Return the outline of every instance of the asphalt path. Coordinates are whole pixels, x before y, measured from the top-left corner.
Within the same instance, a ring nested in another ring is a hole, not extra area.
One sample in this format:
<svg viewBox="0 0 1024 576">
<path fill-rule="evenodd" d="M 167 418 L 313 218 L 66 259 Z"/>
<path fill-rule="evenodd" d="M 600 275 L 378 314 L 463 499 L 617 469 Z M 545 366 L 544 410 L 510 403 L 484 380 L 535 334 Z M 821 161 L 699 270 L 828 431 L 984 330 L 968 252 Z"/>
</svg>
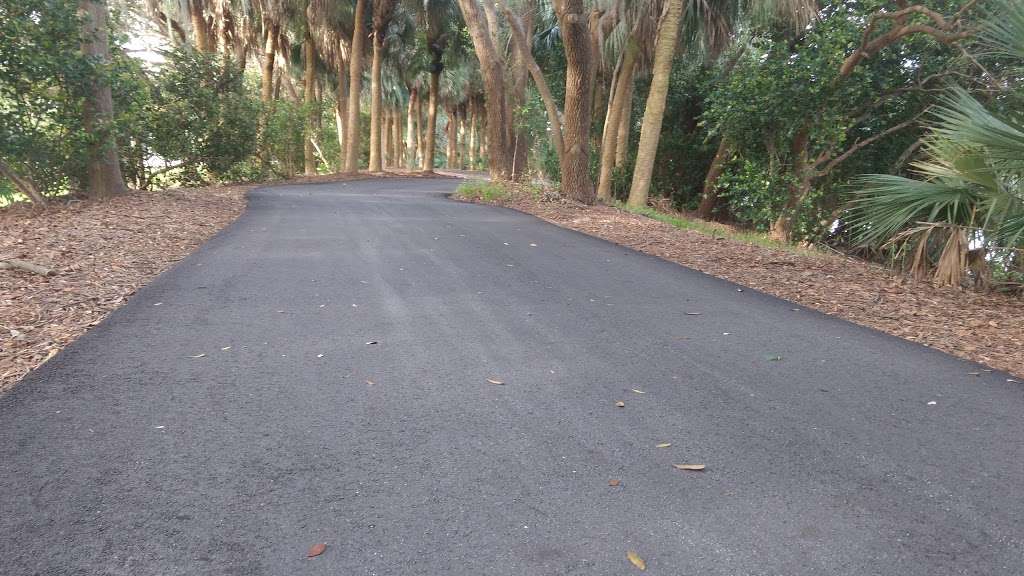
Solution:
<svg viewBox="0 0 1024 576">
<path fill-rule="evenodd" d="M 251 193 L 249 208 L 239 219 L 0 399 L 0 575 L 620 575 L 640 572 L 626 557 L 631 550 L 646 563 L 646 573 L 673 575 L 1016 575 L 1024 573 L 1024 386 L 973 364 L 503 208 L 462 203 L 446 198 L 458 181 L 446 179 L 382 179 L 266 188 Z M 704 464 L 704 471 L 678 470 L 674 464 Z M 321 556 L 306 558 L 316 543 L 327 544 Z"/>
</svg>

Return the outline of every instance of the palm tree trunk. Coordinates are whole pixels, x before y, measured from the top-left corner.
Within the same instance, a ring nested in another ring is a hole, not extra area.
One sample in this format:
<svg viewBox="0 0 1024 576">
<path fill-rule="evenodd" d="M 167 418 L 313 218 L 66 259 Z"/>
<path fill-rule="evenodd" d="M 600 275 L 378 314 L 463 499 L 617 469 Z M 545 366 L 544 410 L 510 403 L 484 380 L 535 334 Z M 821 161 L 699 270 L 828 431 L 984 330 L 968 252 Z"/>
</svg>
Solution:
<svg viewBox="0 0 1024 576">
<path fill-rule="evenodd" d="M 348 120 L 347 125 L 349 136 L 346 140 L 346 146 L 344 170 L 351 173 L 357 171 L 359 166 L 360 138 L 360 102 L 363 48 L 365 37 L 365 28 L 364 17 L 366 0 L 356 0 L 356 4 L 354 16 L 354 28 L 351 46 L 351 53 L 348 100 Z"/>
<path fill-rule="evenodd" d="M 597 197 L 600 201 L 607 202 L 612 201 L 612 176 L 617 149 L 622 143 L 618 141 L 621 118 L 624 112 L 631 104 L 631 92 L 629 88 L 633 81 L 633 72 L 639 51 L 639 44 L 636 38 L 631 35 L 623 52 L 621 64 L 611 98 L 608 117 L 606 119 L 603 132 L 598 190 Z"/>
<path fill-rule="evenodd" d="M 627 87 L 623 109 L 617 135 L 614 168 L 620 168 L 624 167 L 630 146 L 632 121 L 633 99 L 635 88 L 635 83 L 630 82 Z"/>
<path fill-rule="evenodd" d="M 340 55 L 337 58 L 337 81 L 335 114 L 335 118 L 339 148 L 338 169 L 340 171 L 344 168 L 345 160 L 345 143 L 348 137 L 346 125 L 347 121 L 346 117 L 348 104 L 347 97 L 347 74 L 345 62 Z"/>
<path fill-rule="evenodd" d="M 498 50 L 493 41 L 487 25 L 482 17 L 476 0 L 458 0 L 478 58 L 486 96 L 487 130 L 488 138 L 487 151 L 489 170 L 494 180 L 509 180 L 512 176 L 512 151 L 509 135 L 510 115 L 507 103 L 504 72 L 505 66 Z M 573 0 L 579 3 L 583 0 Z"/>
<path fill-rule="evenodd" d="M 423 152 L 421 169 L 426 172 L 433 172 L 434 164 L 434 158 L 436 142 L 436 127 L 440 69 L 440 65 L 438 64 L 432 68 L 429 89 L 429 98 L 427 116 L 427 123 L 425 133 L 425 143 Z"/>
<path fill-rule="evenodd" d="M 85 130 L 93 139 L 88 151 L 88 160 L 83 184 L 85 193 L 92 198 L 106 197 L 127 191 L 121 171 L 115 134 L 112 93 L 109 82 L 103 77 L 94 77 L 89 80 L 88 92 L 83 109 L 83 122 Z M 81 0 L 79 7 L 83 31 L 82 52 L 102 66 L 109 63 L 109 52 L 106 2 L 102 0 Z"/>
<path fill-rule="evenodd" d="M 707 220 L 711 219 L 713 212 L 717 204 L 717 186 L 718 180 L 722 173 L 727 159 L 731 154 L 731 144 L 727 137 L 723 136 L 720 142 L 705 179 L 702 195 L 697 211 L 697 217 Z"/>
<path fill-rule="evenodd" d="M 273 25 L 267 25 L 265 33 L 264 50 L 263 52 L 264 58 L 262 65 L 261 92 L 261 100 L 265 103 L 270 103 L 273 99 L 274 92 L 273 87 L 273 80 L 274 64 L 276 56 L 277 24 Z"/>
<path fill-rule="evenodd" d="M 415 112 L 417 129 L 416 134 L 416 144 L 418 161 L 415 165 L 422 167 L 424 162 L 426 141 L 425 132 L 425 127 L 423 113 L 423 99 L 421 94 L 417 99 Z"/>
<path fill-rule="evenodd" d="M 469 100 L 469 119 L 468 142 L 468 170 L 474 170 L 476 165 L 477 143 L 477 119 L 478 113 L 475 99 Z"/>
<path fill-rule="evenodd" d="M 371 94 L 369 172 L 380 172 L 382 168 L 382 145 L 381 138 L 383 126 L 382 119 L 383 110 L 382 106 L 381 67 L 383 55 L 383 34 L 378 30 L 373 33 L 373 45 L 371 73 Z"/>
<path fill-rule="evenodd" d="M 456 154 L 457 138 L 456 126 L 457 122 L 457 117 L 454 107 L 448 107 L 446 110 L 447 115 L 446 132 L 447 139 L 446 158 L 446 167 L 450 169 L 457 167 L 455 158 Z"/>
<path fill-rule="evenodd" d="M 667 9 L 659 29 L 656 42 L 651 85 L 647 100 L 631 187 L 627 203 L 631 207 L 646 207 L 663 119 L 672 65 L 683 9 L 683 0 L 667 0 Z"/>
<path fill-rule="evenodd" d="M 306 121 L 304 139 L 304 174 L 309 177 L 317 174 L 317 161 L 313 142 L 316 136 L 316 128 L 318 112 L 316 97 L 315 52 L 312 38 L 307 30 L 303 45 L 304 61 L 304 102 L 306 110 Z"/>
<path fill-rule="evenodd" d="M 400 168 L 404 165 L 403 158 L 405 148 L 402 141 L 402 120 L 400 108 L 395 107 L 392 111 L 393 125 L 392 142 L 394 153 L 393 152 L 392 165 L 396 168 Z"/>
<path fill-rule="evenodd" d="M 210 34 L 203 12 L 203 8 L 200 0 L 188 0 L 189 11 L 196 49 L 201 52 L 212 52 L 213 50 Z"/>
<path fill-rule="evenodd" d="M 414 169 L 416 165 L 416 133 L 417 135 L 416 116 L 418 93 L 414 87 L 410 92 L 407 114 L 406 137 L 406 167 L 409 169 Z"/>
<path fill-rule="evenodd" d="M 563 140 L 565 148 L 565 156 L 561 166 L 561 181 L 563 193 L 573 200 L 589 204 L 594 202 L 595 193 L 590 174 L 590 129 L 592 116 L 591 111 L 591 82 L 593 67 L 588 19 L 584 13 L 583 0 L 562 0 L 556 4 L 566 59 L 566 74 Z"/>
</svg>

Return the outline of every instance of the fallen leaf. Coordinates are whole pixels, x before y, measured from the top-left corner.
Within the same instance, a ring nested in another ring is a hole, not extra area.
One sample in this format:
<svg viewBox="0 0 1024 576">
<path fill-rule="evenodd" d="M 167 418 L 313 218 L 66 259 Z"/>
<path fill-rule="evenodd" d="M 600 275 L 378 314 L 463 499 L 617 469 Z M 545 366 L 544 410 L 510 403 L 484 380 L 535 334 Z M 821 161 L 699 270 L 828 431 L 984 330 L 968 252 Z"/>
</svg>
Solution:
<svg viewBox="0 0 1024 576">
<path fill-rule="evenodd" d="M 154 303 L 153 306 L 160 306 L 164 303 L 160 302 L 156 302 L 158 303 Z"/>
<path fill-rule="evenodd" d="M 704 464 L 674 464 L 673 466 L 677 469 L 687 471 L 702 471 L 706 468 Z"/>
<path fill-rule="evenodd" d="M 221 351 L 227 351 L 231 349 L 232 348 L 231 346 L 221 347 Z"/>
<path fill-rule="evenodd" d="M 366 380 L 366 384 L 370 385 L 374 385 L 374 381 L 370 380 Z"/>
<path fill-rule="evenodd" d="M 644 560 L 634 551 L 631 550 L 627 552 L 627 557 L 630 562 L 637 568 L 642 571 L 646 570 L 646 564 Z"/>
<path fill-rule="evenodd" d="M 618 407 L 623 408 L 625 407 L 625 403 L 623 401 L 619 401 L 614 404 Z"/>
<path fill-rule="evenodd" d="M 318 556 L 322 554 L 326 549 L 326 544 L 322 543 L 317 543 L 312 546 L 307 553 L 307 557 L 310 558 Z"/>
<path fill-rule="evenodd" d="M 929 405 L 935 405 L 938 403 L 935 401 L 930 401 L 926 404 Z"/>
<path fill-rule="evenodd" d="M 491 378 L 487 378 L 486 381 L 491 384 L 498 385 L 503 385 L 504 383 L 503 381 L 496 379 Z"/>
<path fill-rule="evenodd" d="M 373 340 L 366 342 L 366 345 L 375 345 L 379 343 L 376 341 L 371 341 Z"/>
<path fill-rule="evenodd" d="M 656 445 L 656 448 L 666 448 L 671 446 L 671 443 L 661 443 Z"/>
<path fill-rule="evenodd" d="M 608 481 L 609 486 L 616 487 L 620 485 L 621 481 L 617 479 L 612 479 Z"/>
<path fill-rule="evenodd" d="M 769 361 L 781 361 L 783 357 L 779 356 L 773 356 L 768 358 Z"/>
<path fill-rule="evenodd" d="M 982 374 L 979 372 L 968 372 L 967 375 L 975 376 L 979 376 Z"/>
<path fill-rule="evenodd" d="M 686 312 L 686 315 L 691 315 L 693 316 L 700 315 L 703 313 L 697 312 Z"/>
<path fill-rule="evenodd" d="M 196 359 L 205 357 L 206 355 L 205 353 L 201 353 L 201 354 L 189 356 L 191 358 Z"/>
<path fill-rule="evenodd" d="M 645 392 L 641 390 L 637 389 L 631 389 L 632 392 L 639 394 L 645 394 Z"/>
</svg>

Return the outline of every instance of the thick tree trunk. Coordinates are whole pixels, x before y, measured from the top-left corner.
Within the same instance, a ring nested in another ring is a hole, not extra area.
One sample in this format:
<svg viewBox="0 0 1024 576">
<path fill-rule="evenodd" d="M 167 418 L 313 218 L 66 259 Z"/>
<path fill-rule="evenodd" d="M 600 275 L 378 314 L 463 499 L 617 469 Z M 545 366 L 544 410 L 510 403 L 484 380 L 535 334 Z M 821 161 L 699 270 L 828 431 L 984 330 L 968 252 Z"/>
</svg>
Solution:
<svg viewBox="0 0 1024 576">
<path fill-rule="evenodd" d="M 364 41 L 366 36 L 364 18 L 366 0 L 356 0 L 354 19 L 355 23 L 351 45 L 350 73 L 349 77 L 348 118 L 347 125 L 349 136 L 346 140 L 346 146 L 344 170 L 349 173 L 358 172 L 360 147 L 360 101 L 362 70 L 362 61 Z"/>
<path fill-rule="evenodd" d="M 196 49 L 202 52 L 213 52 L 214 48 L 208 25 L 204 16 L 201 0 L 188 0 L 189 10 L 195 45 Z"/>
<path fill-rule="evenodd" d="M 407 112 L 406 137 L 406 166 L 409 170 L 416 168 L 416 148 L 417 120 L 416 113 L 417 109 L 418 91 L 414 88 L 410 91 L 410 95 Z"/>
<path fill-rule="evenodd" d="M 431 172 L 434 168 L 434 160 L 436 141 L 436 128 L 440 71 L 440 62 L 435 62 L 434 66 L 431 72 L 429 88 L 429 96 L 427 116 L 427 122 L 425 132 L 425 143 L 423 152 L 421 169 L 426 172 Z"/>
<path fill-rule="evenodd" d="M 318 116 L 318 109 L 316 97 L 315 51 L 311 35 L 307 32 L 303 45 L 304 61 L 304 102 L 306 109 L 306 119 L 304 139 L 304 174 L 309 177 L 317 174 L 317 162 L 314 141 L 316 137 L 316 132 Z"/>
<path fill-rule="evenodd" d="M 348 77 L 345 62 L 340 55 L 337 58 L 337 84 L 336 95 L 335 118 L 339 148 L 338 165 L 338 171 L 343 171 L 345 162 L 345 143 L 348 137 L 347 126 L 347 83 Z"/>
<path fill-rule="evenodd" d="M 656 42 L 651 85 L 646 104 L 636 162 L 627 204 L 632 207 L 646 207 L 649 192 L 664 113 L 670 76 L 683 9 L 683 0 L 667 0 L 667 9 L 660 25 Z"/>
<path fill-rule="evenodd" d="M 383 128 L 382 121 L 383 110 L 382 105 L 381 69 L 383 54 L 383 35 L 380 30 L 373 33 L 373 51 L 371 71 L 371 94 L 370 129 L 369 172 L 378 172 L 382 171 L 382 146 L 381 137 Z"/>
<path fill-rule="evenodd" d="M 573 200 L 589 204 L 594 202 L 595 193 L 590 174 L 590 131 L 592 115 L 591 110 L 591 83 L 593 68 L 588 20 L 583 7 L 583 0 L 563 0 L 556 5 L 566 60 L 566 75 L 564 121 L 564 131 L 563 135 L 565 150 L 564 160 L 561 166 L 561 181 L 563 193 Z"/>
<path fill-rule="evenodd" d="M 512 176 L 512 149 L 509 135 L 511 125 L 510 116 L 505 93 L 504 63 L 497 48 L 494 43 L 487 25 L 480 13 L 476 0 L 459 0 L 459 4 L 472 39 L 483 79 L 487 118 L 486 128 L 488 137 L 487 150 L 489 170 L 492 178 L 496 180 L 509 180 Z"/>
<path fill-rule="evenodd" d="M 717 204 L 718 197 L 717 193 L 718 185 L 718 181 L 723 171 L 725 164 L 732 152 L 730 143 L 727 137 L 722 137 L 705 179 L 702 195 L 697 211 L 697 216 L 702 219 L 710 220 L 712 217 Z"/>
<path fill-rule="evenodd" d="M 402 140 L 402 135 L 403 129 L 402 124 L 401 109 L 396 107 L 392 111 L 393 124 L 392 127 L 393 130 L 392 135 L 393 155 L 392 164 L 395 168 L 400 168 L 404 165 L 404 161 L 403 157 L 405 149 Z"/>
<path fill-rule="evenodd" d="M 274 66 L 277 48 L 276 44 L 278 33 L 277 25 L 266 25 L 263 55 L 261 86 L 261 100 L 265 103 L 270 103 L 274 97 Z"/>
<path fill-rule="evenodd" d="M 625 166 L 626 161 L 630 147 L 632 122 L 633 103 L 633 99 L 635 88 L 635 83 L 631 81 L 628 85 L 620 122 L 617 135 L 614 168 L 621 168 Z"/>
<path fill-rule="evenodd" d="M 606 119 L 603 132 L 600 164 L 599 183 L 596 197 L 603 202 L 610 202 L 612 198 L 612 178 L 617 148 L 625 144 L 618 141 L 621 118 L 626 109 L 631 106 L 631 93 L 630 86 L 633 81 L 633 73 L 639 50 L 639 42 L 631 35 L 623 52 L 622 59 L 612 94 L 609 109 L 609 113 Z"/>
<path fill-rule="evenodd" d="M 110 84 L 103 78 L 95 77 L 89 80 L 89 92 L 86 97 L 83 112 L 84 128 L 92 140 L 89 147 L 85 178 L 83 184 L 84 192 L 90 197 L 101 198 L 124 192 L 126 188 L 121 171 L 115 134 L 112 94 Z M 83 29 L 82 52 L 102 67 L 110 62 L 107 21 L 107 9 L 105 0 L 81 0 L 79 7 Z"/>
</svg>

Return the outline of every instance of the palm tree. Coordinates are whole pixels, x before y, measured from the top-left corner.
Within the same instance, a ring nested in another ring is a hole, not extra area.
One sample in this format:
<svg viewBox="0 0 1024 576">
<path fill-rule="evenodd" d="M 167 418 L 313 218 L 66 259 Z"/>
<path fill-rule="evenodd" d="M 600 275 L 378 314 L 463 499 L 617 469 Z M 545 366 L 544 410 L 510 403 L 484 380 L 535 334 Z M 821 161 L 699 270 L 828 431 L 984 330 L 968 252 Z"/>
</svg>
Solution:
<svg viewBox="0 0 1024 576">
<path fill-rule="evenodd" d="M 372 36 L 371 95 L 369 172 L 378 172 L 382 170 L 382 155 L 381 136 L 383 111 L 381 77 L 381 68 L 384 55 L 384 47 L 387 31 L 395 6 L 395 0 L 374 0 L 372 10 Z"/>
<path fill-rule="evenodd" d="M 440 77 L 444 69 L 443 59 L 453 36 L 458 34 L 458 7 L 453 0 L 424 0 L 418 6 L 418 18 L 425 32 L 425 44 L 430 57 L 429 72 L 427 122 L 424 132 L 426 136 L 421 159 L 421 171 L 432 171 L 436 144 L 436 127 L 439 98 Z"/>
<path fill-rule="evenodd" d="M 362 87 L 362 78 L 363 56 L 366 32 L 365 12 L 366 8 L 366 0 L 356 0 L 353 18 L 353 30 L 350 53 L 348 101 L 348 118 L 346 124 L 348 135 L 345 144 L 345 154 L 344 171 L 352 173 L 358 170 L 360 144 L 359 140 L 360 128 L 360 98 Z"/>
<path fill-rule="evenodd" d="M 1024 272 L 1024 119 L 1018 111 L 999 113 L 987 108 L 959 86 L 951 89 L 935 110 L 922 160 L 912 165 L 917 178 L 877 174 L 863 176 L 852 204 L 850 222 L 864 246 L 896 246 L 909 256 L 909 267 L 918 278 L 931 273 L 936 284 L 959 285 L 967 268 L 972 270 L 983 283 L 993 262 L 1001 262 Z M 1024 6 L 1012 0 L 999 0 L 992 8 L 979 33 L 982 55 L 994 55 L 1024 62 Z M 1003 259 L 991 258 L 991 252 L 1003 252 Z M 1017 80 L 997 83 L 1009 87 Z"/>
</svg>

